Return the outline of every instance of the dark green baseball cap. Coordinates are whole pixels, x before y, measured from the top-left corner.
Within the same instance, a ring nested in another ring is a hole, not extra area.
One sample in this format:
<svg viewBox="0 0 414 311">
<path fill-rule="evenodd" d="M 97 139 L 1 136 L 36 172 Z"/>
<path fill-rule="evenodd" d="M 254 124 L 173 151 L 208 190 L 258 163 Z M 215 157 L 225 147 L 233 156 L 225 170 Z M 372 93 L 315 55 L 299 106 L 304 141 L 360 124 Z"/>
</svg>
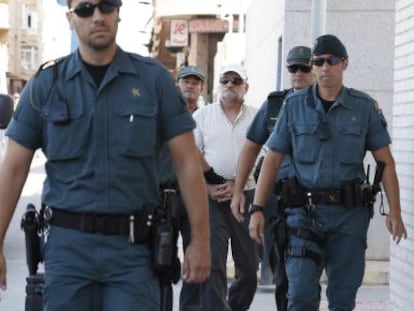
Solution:
<svg viewBox="0 0 414 311">
<path fill-rule="evenodd" d="M 312 54 L 316 56 L 324 54 L 330 54 L 334 56 L 341 57 L 348 57 L 348 55 L 345 47 L 341 41 L 334 35 L 330 34 L 326 34 L 318 37 L 315 42 L 312 49 Z"/>
<path fill-rule="evenodd" d="M 194 76 L 203 81 L 205 80 L 205 75 L 201 69 L 199 67 L 190 65 L 190 66 L 183 67 L 180 71 L 177 77 L 177 79 L 184 78 L 190 76 Z"/>
<path fill-rule="evenodd" d="M 286 60 L 287 66 L 296 65 L 305 65 L 303 66 L 311 67 L 311 50 L 309 47 L 305 46 L 294 46 L 288 53 L 287 59 Z"/>
</svg>

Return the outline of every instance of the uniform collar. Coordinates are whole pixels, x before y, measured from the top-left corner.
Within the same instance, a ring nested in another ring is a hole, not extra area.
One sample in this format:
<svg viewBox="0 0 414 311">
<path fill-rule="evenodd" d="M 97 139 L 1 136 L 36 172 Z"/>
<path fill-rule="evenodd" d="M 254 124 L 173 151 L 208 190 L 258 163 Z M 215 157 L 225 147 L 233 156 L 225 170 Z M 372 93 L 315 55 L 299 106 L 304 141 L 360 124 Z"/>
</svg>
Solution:
<svg viewBox="0 0 414 311">
<path fill-rule="evenodd" d="M 111 76 L 115 76 L 119 72 L 136 75 L 139 75 L 135 68 L 134 64 L 133 64 L 132 60 L 127 53 L 123 51 L 120 47 L 118 47 L 114 59 L 108 69 L 108 74 Z M 78 74 L 80 74 L 84 70 L 84 66 L 82 65 L 82 61 L 79 54 L 79 51 L 77 50 L 70 55 L 70 57 L 64 79 L 67 81 L 71 79 Z"/>
<path fill-rule="evenodd" d="M 317 95 L 317 85 L 316 83 L 309 87 L 308 86 L 307 99 L 307 104 L 310 108 L 316 109 L 316 103 L 320 102 L 320 100 Z M 339 95 L 334 104 L 334 106 L 342 105 L 345 108 L 350 109 L 350 104 L 345 101 L 346 97 L 346 88 L 343 86 Z"/>
</svg>

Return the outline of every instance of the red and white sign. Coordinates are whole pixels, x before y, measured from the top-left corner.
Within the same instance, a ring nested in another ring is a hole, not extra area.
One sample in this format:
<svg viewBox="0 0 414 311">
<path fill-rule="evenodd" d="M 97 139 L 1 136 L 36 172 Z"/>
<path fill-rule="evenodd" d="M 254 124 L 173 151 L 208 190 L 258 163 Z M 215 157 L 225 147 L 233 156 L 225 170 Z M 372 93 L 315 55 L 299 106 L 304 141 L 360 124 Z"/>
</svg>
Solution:
<svg viewBox="0 0 414 311">
<path fill-rule="evenodd" d="M 175 20 L 171 20 L 170 37 L 170 46 L 176 47 L 180 47 L 187 46 L 188 44 L 188 22 L 187 20 L 183 20 L 173 19 Z"/>
</svg>

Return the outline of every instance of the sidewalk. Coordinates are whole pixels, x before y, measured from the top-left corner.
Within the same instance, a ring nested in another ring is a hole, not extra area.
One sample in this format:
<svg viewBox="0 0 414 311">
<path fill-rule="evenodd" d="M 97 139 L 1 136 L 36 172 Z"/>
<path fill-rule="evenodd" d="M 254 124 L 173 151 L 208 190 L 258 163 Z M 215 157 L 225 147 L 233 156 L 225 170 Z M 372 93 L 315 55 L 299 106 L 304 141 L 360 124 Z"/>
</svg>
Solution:
<svg viewBox="0 0 414 311">
<path fill-rule="evenodd" d="M 358 292 L 356 302 L 355 311 L 390 311 L 389 284 L 389 261 L 374 261 L 368 260 L 366 263 L 366 268 L 363 283 Z M 274 285 L 259 285 L 251 307 L 248 311 L 275 311 L 274 290 L 275 290 Z M 321 281 L 322 287 L 320 311 L 328 311 L 328 305 L 326 297 L 326 275 L 322 275 Z M 234 276 L 234 267 L 232 261 L 228 260 L 228 276 L 230 283 Z M 260 279 L 260 270 L 258 276 Z"/>
<path fill-rule="evenodd" d="M 363 285 L 375 286 L 378 285 L 389 285 L 389 261 L 379 261 L 367 260 L 366 265 L 365 273 L 363 281 Z M 227 262 L 227 278 L 230 280 L 234 278 L 234 267 L 233 262 L 230 255 Z M 324 273 L 321 278 L 321 283 L 324 284 L 326 283 L 326 276 Z M 260 278 L 260 270 L 258 273 L 258 278 Z"/>
</svg>

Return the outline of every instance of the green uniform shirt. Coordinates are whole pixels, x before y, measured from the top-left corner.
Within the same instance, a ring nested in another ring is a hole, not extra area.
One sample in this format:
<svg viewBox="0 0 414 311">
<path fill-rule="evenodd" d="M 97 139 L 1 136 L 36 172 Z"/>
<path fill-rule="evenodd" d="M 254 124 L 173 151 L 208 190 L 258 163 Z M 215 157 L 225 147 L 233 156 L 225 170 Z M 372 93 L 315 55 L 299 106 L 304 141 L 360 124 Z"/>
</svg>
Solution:
<svg viewBox="0 0 414 311">
<path fill-rule="evenodd" d="M 291 156 L 291 168 L 301 184 L 312 189 L 338 189 L 342 187 L 344 182 L 357 178 L 364 180 L 365 176 L 363 161 L 367 150 L 374 151 L 391 143 L 384 118 L 375 100 L 365 93 L 344 86 L 338 98 L 326 114 L 321 102 L 317 95 L 317 84 L 311 87 L 289 96 L 286 100 L 279 115 L 279 119 L 273 132 L 268 141 L 268 148 Z"/>
<path fill-rule="evenodd" d="M 158 155 L 162 143 L 185 132 L 194 130 L 195 124 L 179 91 L 175 86 L 173 78 L 163 66 L 153 59 L 127 53 L 119 48 L 98 89 L 76 51 L 55 64 L 40 71 L 27 85 L 22 93 L 17 110 L 7 132 L 9 137 L 31 150 L 42 149 L 47 158 L 46 167 L 47 178 L 44 183 L 43 202 L 48 205 L 62 209 L 81 212 L 118 213 L 140 210 L 146 204 L 156 205 L 159 198 Z"/>
</svg>

